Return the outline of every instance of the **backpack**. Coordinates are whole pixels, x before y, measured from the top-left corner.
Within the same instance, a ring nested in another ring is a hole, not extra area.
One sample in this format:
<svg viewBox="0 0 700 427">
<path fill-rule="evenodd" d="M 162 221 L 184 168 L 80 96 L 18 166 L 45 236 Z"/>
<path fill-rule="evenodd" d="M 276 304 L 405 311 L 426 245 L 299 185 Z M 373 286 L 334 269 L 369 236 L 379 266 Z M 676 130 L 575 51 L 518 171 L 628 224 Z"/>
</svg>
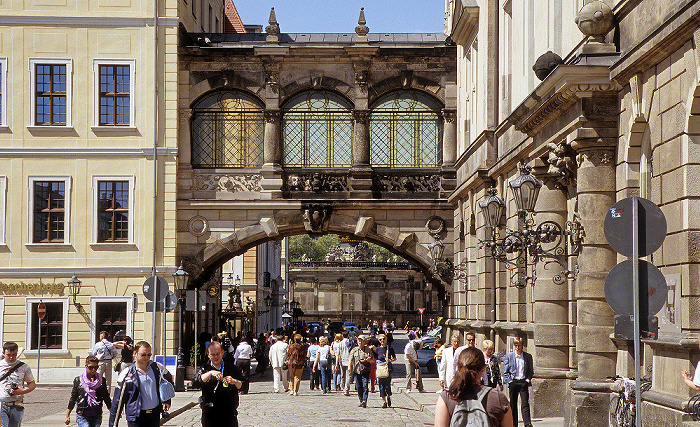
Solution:
<svg viewBox="0 0 700 427">
<path fill-rule="evenodd" d="M 485 410 L 488 393 L 492 388 L 490 387 L 482 386 L 481 390 L 478 393 L 476 399 L 470 399 L 461 401 L 457 403 L 451 417 L 450 423 L 450 427 L 489 427 L 489 420 Z"/>
</svg>

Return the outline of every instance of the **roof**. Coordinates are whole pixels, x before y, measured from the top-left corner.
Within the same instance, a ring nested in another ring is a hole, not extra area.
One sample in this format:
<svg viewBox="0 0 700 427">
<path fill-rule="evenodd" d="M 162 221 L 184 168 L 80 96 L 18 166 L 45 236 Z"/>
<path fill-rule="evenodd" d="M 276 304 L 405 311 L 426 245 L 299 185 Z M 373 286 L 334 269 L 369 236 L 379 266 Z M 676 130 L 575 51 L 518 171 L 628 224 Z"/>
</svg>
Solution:
<svg viewBox="0 0 700 427">
<path fill-rule="evenodd" d="M 225 0 L 225 22 L 224 33 L 246 33 L 246 29 L 242 21 L 232 0 Z"/>
<path fill-rule="evenodd" d="M 367 35 L 369 46 L 382 47 L 417 47 L 417 45 L 426 45 L 441 46 L 445 45 L 446 36 L 442 33 L 371 33 Z M 357 35 L 353 32 L 347 33 L 280 33 L 278 45 L 282 46 L 292 44 L 296 46 L 311 46 L 315 47 L 335 45 L 354 45 Z M 209 38 L 209 47 L 252 47 L 264 45 L 267 34 L 263 33 L 229 34 L 190 34 L 193 40 L 197 40 L 199 36 Z"/>
</svg>

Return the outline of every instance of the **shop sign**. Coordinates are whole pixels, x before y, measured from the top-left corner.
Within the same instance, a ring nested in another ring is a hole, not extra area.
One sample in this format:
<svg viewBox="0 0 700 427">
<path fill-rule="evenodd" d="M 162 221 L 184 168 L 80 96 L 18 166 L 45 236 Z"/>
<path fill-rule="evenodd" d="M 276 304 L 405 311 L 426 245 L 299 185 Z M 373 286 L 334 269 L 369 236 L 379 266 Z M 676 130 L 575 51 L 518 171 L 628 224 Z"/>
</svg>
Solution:
<svg viewBox="0 0 700 427">
<path fill-rule="evenodd" d="M 22 281 L 18 283 L 12 283 L 0 282 L 0 292 L 6 294 L 17 294 L 21 295 L 36 294 L 63 294 L 65 284 L 55 282 L 47 283 L 41 282 L 27 283 Z"/>
</svg>

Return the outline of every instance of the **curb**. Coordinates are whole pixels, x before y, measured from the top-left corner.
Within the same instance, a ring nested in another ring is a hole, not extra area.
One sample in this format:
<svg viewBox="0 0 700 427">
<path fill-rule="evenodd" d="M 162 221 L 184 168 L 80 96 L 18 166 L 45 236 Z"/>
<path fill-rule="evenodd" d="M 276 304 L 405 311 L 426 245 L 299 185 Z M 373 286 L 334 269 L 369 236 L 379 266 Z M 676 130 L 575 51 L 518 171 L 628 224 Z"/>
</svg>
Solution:
<svg viewBox="0 0 700 427">
<path fill-rule="evenodd" d="M 187 404 L 182 407 L 181 407 L 170 413 L 170 416 L 167 418 L 162 418 L 160 421 L 160 425 L 164 424 L 168 422 L 177 416 L 186 411 L 197 405 L 197 402 L 188 402 Z"/>
</svg>

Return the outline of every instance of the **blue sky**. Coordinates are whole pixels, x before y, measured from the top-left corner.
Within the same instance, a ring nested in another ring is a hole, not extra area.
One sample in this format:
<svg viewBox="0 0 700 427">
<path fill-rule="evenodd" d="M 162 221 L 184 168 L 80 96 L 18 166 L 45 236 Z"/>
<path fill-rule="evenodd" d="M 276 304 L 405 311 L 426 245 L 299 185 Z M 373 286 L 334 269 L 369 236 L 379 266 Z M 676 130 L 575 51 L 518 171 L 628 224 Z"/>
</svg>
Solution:
<svg viewBox="0 0 700 427">
<path fill-rule="evenodd" d="M 263 32 L 268 23 L 270 8 L 274 7 L 281 31 L 287 33 L 314 33 L 329 32 L 344 33 L 353 32 L 358 20 L 360 8 L 364 6 L 367 25 L 373 33 L 401 32 L 422 33 L 442 33 L 444 20 L 444 1 L 440 0 L 233 0 L 244 24 L 258 24 L 263 26 Z"/>
</svg>

